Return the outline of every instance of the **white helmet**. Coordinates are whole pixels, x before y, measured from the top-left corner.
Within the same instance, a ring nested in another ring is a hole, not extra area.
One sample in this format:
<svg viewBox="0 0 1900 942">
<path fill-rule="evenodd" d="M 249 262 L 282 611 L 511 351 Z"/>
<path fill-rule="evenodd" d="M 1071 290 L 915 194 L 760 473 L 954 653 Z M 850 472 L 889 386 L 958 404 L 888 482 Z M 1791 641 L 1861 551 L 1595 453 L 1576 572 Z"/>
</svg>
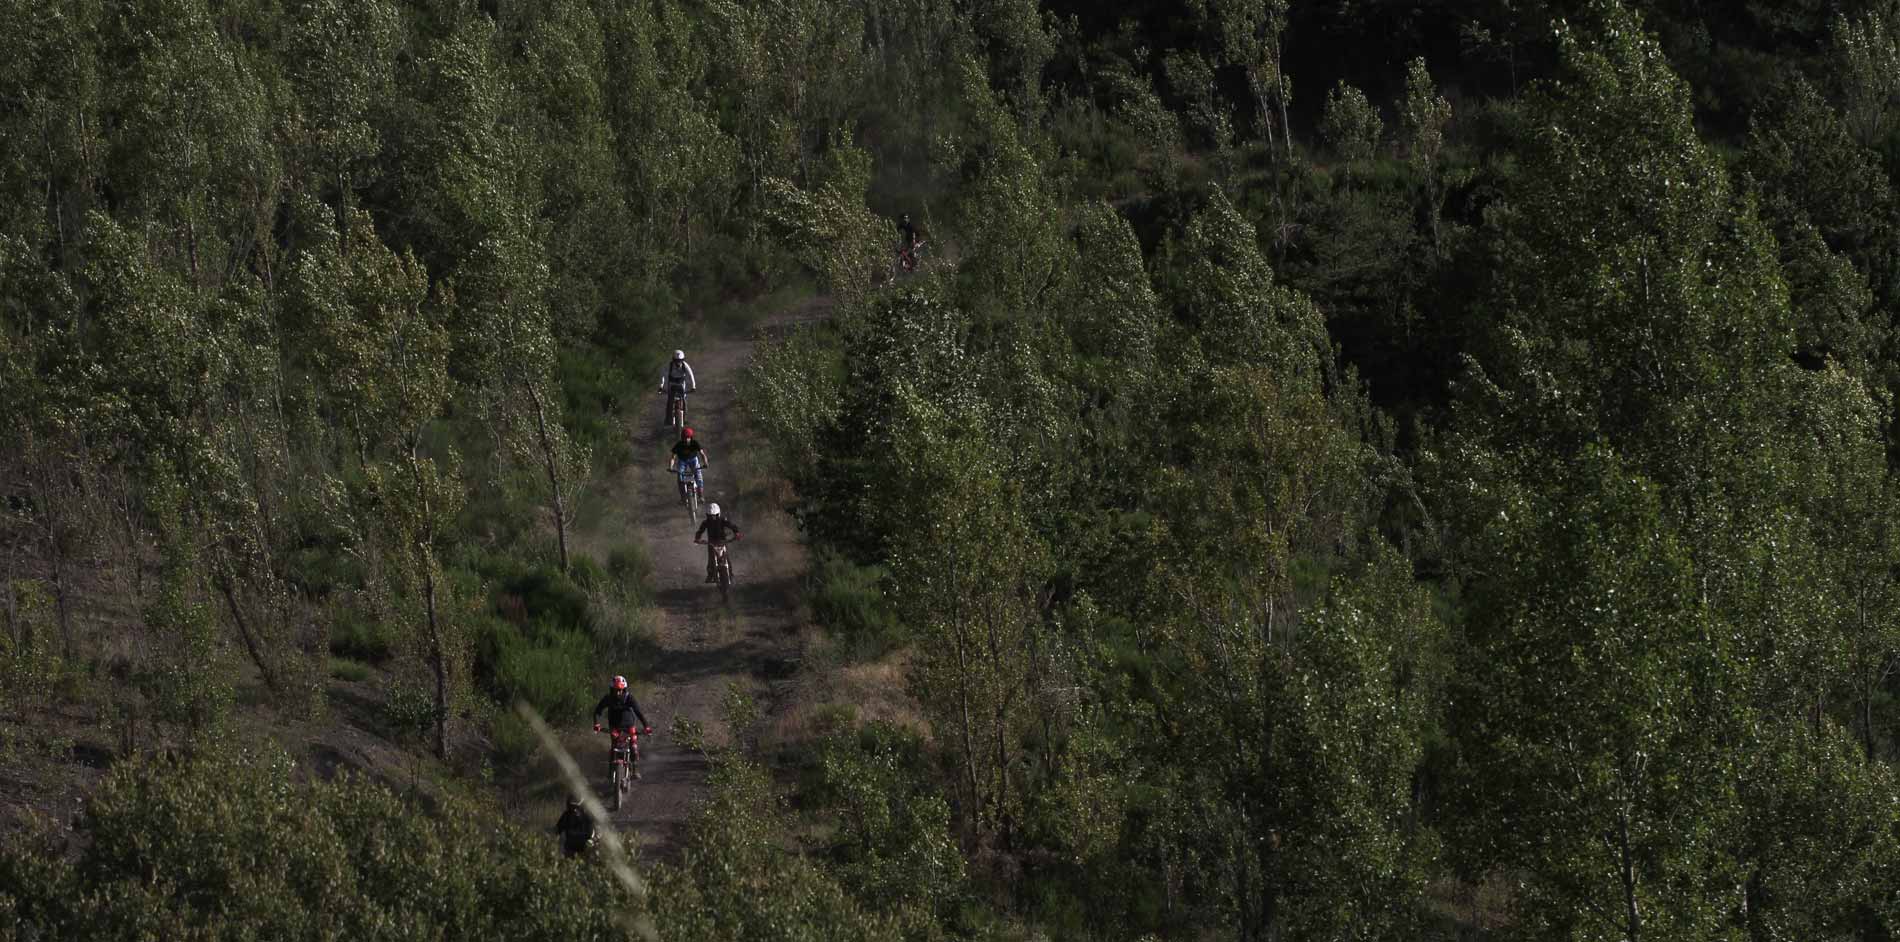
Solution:
<svg viewBox="0 0 1900 942">
<path fill-rule="evenodd" d="M 717 516 L 721 514 L 721 509 L 717 503 L 712 503 L 708 505 L 707 510 L 709 516 Z"/>
<path fill-rule="evenodd" d="M 683 351 L 675 349 L 673 356 L 673 360 L 685 360 L 685 355 Z"/>
</svg>

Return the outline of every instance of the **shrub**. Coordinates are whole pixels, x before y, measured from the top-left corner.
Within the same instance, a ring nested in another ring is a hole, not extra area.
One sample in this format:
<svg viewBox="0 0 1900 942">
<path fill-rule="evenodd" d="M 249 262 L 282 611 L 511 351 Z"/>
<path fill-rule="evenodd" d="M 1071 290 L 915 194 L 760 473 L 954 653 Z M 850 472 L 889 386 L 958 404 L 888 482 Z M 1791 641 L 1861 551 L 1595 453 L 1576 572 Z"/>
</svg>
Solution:
<svg viewBox="0 0 1900 942">
<path fill-rule="evenodd" d="M 575 870 L 556 859 L 551 841 L 513 826 L 490 807 L 448 795 L 432 813 L 379 786 L 346 776 L 332 783 L 297 783 L 293 764 L 283 755 L 226 757 L 208 753 L 189 758 L 127 763 L 115 768 L 85 805 L 77 860 L 64 860 L 51 840 L 6 842 L 0 854 L 0 936 L 53 939 L 125 938 L 616 938 L 614 910 L 623 908 L 600 869 Z"/>
<path fill-rule="evenodd" d="M 810 602 L 815 619 L 836 637 L 851 656 L 860 659 L 873 659 L 904 644 L 908 638 L 907 632 L 894 613 L 881 585 L 889 571 L 880 566 L 859 566 L 839 556 L 827 554 L 820 558 L 811 578 Z"/>
<path fill-rule="evenodd" d="M 650 603 L 652 599 L 652 563 L 643 545 L 637 542 L 617 547 L 611 551 L 608 558 L 607 569 L 615 585 L 626 599 L 642 604 Z"/>
<path fill-rule="evenodd" d="M 601 564 L 590 556 L 579 553 L 570 553 L 568 578 L 578 586 L 589 593 L 598 593 L 610 587 L 610 577 Z"/>
<path fill-rule="evenodd" d="M 330 637 L 330 650 L 333 655 L 378 665 L 382 664 L 390 657 L 395 639 L 391 627 L 352 609 L 339 610 L 331 624 Z"/>
<path fill-rule="evenodd" d="M 616 669 L 621 673 L 645 673 L 645 666 L 650 664 L 658 649 L 655 632 L 647 609 L 614 606 L 598 613 L 594 621 L 594 640 L 596 653 L 600 660 L 627 664 L 626 669 Z"/>
<path fill-rule="evenodd" d="M 535 643 L 515 644 L 503 650 L 495 668 L 495 679 L 500 701 L 505 704 L 521 699 L 533 705 L 552 723 L 582 718 L 593 702 L 592 686 L 589 682 L 592 648 L 585 636 L 572 632 L 556 631 L 544 635 Z"/>
<path fill-rule="evenodd" d="M 364 682 L 370 677 L 370 669 L 362 663 L 346 657 L 330 657 L 327 666 L 328 673 L 335 678 L 352 682 Z"/>
<path fill-rule="evenodd" d="M 514 709 L 495 710 L 495 716 L 490 726 L 490 734 L 495 758 L 505 767 L 521 767 L 531 758 L 539 745 L 539 740 L 527 723 Z"/>
</svg>

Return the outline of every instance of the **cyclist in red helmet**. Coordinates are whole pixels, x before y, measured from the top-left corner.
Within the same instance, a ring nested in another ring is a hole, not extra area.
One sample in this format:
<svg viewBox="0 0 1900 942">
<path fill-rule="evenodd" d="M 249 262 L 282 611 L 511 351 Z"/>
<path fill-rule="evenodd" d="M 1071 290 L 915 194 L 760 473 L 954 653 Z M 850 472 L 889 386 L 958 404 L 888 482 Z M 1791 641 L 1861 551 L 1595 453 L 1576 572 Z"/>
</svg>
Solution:
<svg viewBox="0 0 1900 942">
<path fill-rule="evenodd" d="M 681 462 L 691 462 L 695 470 L 695 480 L 703 494 L 704 486 L 704 472 L 707 466 L 709 454 L 697 438 L 693 429 L 687 427 L 682 429 L 681 436 L 671 450 L 668 467 L 669 471 L 675 470 Z"/>
<path fill-rule="evenodd" d="M 623 731 L 632 741 L 631 755 L 635 779 L 641 778 L 638 766 L 638 741 L 633 735 L 636 728 L 633 720 L 637 719 L 639 728 L 645 733 L 650 735 L 652 730 L 632 693 L 624 676 L 617 675 L 612 678 L 610 689 L 597 704 L 593 711 L 594 731 L 600 732 L 603 728 L 599 721 L 602 711 L 607 712 L 608 724 L 607 729 L 614 731 Z"/>
</svg>

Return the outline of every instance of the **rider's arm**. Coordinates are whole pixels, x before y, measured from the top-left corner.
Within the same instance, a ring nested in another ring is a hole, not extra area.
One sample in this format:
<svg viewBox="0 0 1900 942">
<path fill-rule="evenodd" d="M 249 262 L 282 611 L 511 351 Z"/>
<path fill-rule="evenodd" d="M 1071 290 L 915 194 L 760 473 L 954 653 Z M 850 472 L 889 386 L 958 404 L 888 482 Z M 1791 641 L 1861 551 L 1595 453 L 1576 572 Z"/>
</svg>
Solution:
<svg viewBox="0 0 1900 942">
<path fill-rule="evenodd" d="M 695 534 L 694 538 L 696 542 L 705 535 L 706 528 L 713 518 L 707 516 L 700 524 Z"/>
<path fill-rule="evenodd" d="M 688 389 L 696 391 L 696 379 L 690 363 L 682 361 L 688 375 Z"/>
<path fill-rule="evenodd" d="M 650 724 L 645 717 L 635 698 L 630 695 L 628 699 L 635 717 L 639 719 L 641 727 L 650 728 Z"/>
<path fill-rule="evenodd" d="M 597 724 L 603 711 L 607 710 L 611 702 L 612 694 L 610 693 L 601 698 L 597 703 L 593 711 L 593 721 Z"/>
</svg>

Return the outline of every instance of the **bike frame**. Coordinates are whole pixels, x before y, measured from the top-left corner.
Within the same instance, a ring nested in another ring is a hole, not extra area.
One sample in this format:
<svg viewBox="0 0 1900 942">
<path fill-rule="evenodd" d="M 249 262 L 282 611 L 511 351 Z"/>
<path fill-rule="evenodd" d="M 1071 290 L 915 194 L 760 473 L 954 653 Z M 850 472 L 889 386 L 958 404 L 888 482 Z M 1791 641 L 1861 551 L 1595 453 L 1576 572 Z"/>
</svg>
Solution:
<svg viewBox="0 0 1900 942">
<path fill-rule="evenodd" d="M 667 398 L 666 408 L 667 422 L 674 427 L 683 427 L 685 422 L 686 408 L 686 403 L 689 393 L 685 388 L 674 389 L 669 387 L 666 394 Z"/>
</svg>

